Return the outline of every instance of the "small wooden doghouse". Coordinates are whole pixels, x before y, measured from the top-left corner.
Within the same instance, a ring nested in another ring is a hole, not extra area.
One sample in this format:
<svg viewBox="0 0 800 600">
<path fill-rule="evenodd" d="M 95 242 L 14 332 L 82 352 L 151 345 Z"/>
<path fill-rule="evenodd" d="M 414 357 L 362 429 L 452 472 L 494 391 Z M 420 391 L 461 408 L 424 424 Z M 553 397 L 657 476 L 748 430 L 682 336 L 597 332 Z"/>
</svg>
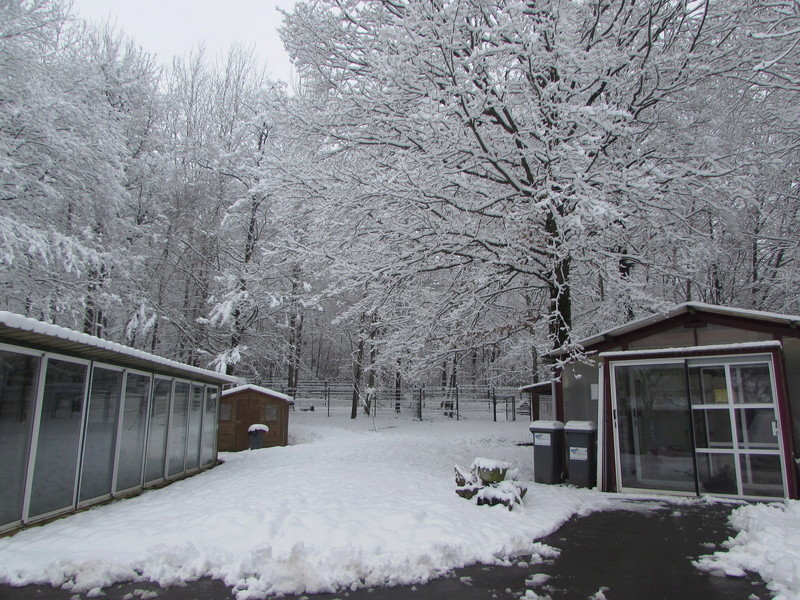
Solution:
<svg viewBox="0 0 800 600">
<path fill-rule="evenodd" d="M 266 424 L 270 430 L 264 437 L 262 447 L 283 446 L 288 445 L 288 417 L 293 401 L 291 397 L 269 389 L 249 384 L 222 391 L 219 416 L 218 451 L 239 451 L 249 449 L 250 443 L 248 429 L 252 424 Z"/>
</svg>

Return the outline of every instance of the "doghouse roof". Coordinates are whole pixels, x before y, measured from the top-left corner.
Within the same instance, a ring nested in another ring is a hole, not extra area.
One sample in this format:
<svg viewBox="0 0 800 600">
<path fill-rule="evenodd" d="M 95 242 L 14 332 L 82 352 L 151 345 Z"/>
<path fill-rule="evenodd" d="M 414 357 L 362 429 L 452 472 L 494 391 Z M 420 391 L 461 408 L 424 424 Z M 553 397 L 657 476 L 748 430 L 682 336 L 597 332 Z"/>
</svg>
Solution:
<svg viewBox="0 0 800 600">
<path fill-rule="evenodd" d="M 226 390 L 221 393 L 223 397 L 229 396 L 246 391 L 254 391 L 271 397 L 289 402 L 293 402 L 293 398 L 289 396 L 273 390 L 251 384 L 247 384 Z"/>
</svg>

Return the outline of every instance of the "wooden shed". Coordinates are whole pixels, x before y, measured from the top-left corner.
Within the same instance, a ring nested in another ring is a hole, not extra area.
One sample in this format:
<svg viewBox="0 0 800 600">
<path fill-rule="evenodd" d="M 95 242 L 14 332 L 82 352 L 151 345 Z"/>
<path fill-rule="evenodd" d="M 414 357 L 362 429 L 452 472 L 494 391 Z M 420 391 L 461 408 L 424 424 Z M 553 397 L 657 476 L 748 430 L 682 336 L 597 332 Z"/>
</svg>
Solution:
<svg viewBox="0 0 800 600">
<path fill-rule="evenodd" d="M 691 302 L 582 340 L 584 359 L 564 364 L 555 372 L 555 418 L 560 421 L 589 420 L 598 422 L 597 485 L 603 491 L 692 495 L 710 494 L 755 499 L 800 498 L 800 315 L 788 315 Z M 534 385 L 524 389 L 533 395 L 542 389 Z"/>
<path fill-rule="evenodd" d="M 288 444 L 288 417 L 294 401 L 291 397 L 270 389 L 248 384 L 223 391 L 221 397 L 218 436 L 218 451 L 239 451 L 249 449 L 250 445 L 248 429 L 252 424 L 265 424 L 270 428 L 263 441 L 263 447 L 284 446 Z"/>
</svg>

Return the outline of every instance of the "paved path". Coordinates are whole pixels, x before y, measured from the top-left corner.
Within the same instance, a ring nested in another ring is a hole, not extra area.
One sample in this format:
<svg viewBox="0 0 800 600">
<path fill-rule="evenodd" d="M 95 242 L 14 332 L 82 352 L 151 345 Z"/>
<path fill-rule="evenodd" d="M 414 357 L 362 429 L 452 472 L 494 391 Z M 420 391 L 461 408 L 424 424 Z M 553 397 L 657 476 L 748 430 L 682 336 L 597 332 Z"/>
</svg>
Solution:
<svg viewBox="0 0 800 600">
<path fill-rule="evenodd" d="M 712 552 L 733 533 L 727 525 L 727 517 L 732 509 L 730 505 L 709 505 L 673 506 L 644 512 L 626 511 L 599 512 L 571 521 L 544 541 L 562 550 L 560 556 L 552 563 L 540 566 L 537 571 L 553 576 L 537 592 L 550 594 L 553 599 L 588 599 L 600 591 L 607 600 L 680 600 L 686 599 L 721 600 L 765 600 L 772 597 L 758 577 L 738 578 L 711 576 L 696 569 L 691 563 L 692 559 Z"/>
<path fill-rule="evenodd" d="M 654 503 L 630 504 L 630 510 L 616 510 L 596 513 L 569 521 L 557 532 L 542 541 L 559 549 L 561 553 L 557 559 L 536 565 L 527 565 L 524 561 L 511 567 L 490 567 L 478 565 L 458 570 L 450 576 L 422 585 L 372 589 L 304 597 L 288 596 L 284 600 L 346 600 L 508 600 L 524 596 L 529 589 L 555 600 L 695 600 L 766 600 L 772 597 L 758 578 L 713 577 L 700 572 L 691 565 L 692 558 L 711 552 L 732 533 L 725 522 L 732 506 L 723 504 L 678 506 Z M 117 585 L 105 590 L 104 600 L 121 600 L 127 594 L 135 593 L 135 600 L 140 600 L 142 589 L 155 593 L 153 600 L 232 600 L 231 592 L 219 582 L 206 579 L 185 586 L 166 589 L 140 583 Z M 75 594 L 45 586 L 10 587 L 0 585 L 0 600 L 79 600 Z M 534 575 L 548 575 L 549 579 L 537 585 L 530 584 Z"/>
</svg>

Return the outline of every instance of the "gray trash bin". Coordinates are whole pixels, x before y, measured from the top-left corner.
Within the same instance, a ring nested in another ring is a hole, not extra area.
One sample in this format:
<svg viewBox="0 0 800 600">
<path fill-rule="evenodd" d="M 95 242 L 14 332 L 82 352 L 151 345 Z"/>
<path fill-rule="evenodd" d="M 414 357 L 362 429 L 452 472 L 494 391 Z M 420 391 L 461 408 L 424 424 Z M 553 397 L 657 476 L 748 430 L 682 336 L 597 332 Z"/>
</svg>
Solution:
<svg viewBox="0 0 800 600">
<path fill-rule="evenodd" d="M 249 449 L 252 450 L 263 448 L 263 441 L 265 436 L 269 431 L 269 427 L 263 424 L 253 424 L 248 428 L 249 444 Z"/>
<path fill-rule="evenodd" d="M 568 472 L 568 482 L 575 486 L 592 488 L 596 486 L 596 449 L 597 427 L 593 421 L 568 421 L 565 426 L 568 462 L 567 468 Z"/>
<path fill-rule="evenodd" d="M 249 450 L 261 449 L 263 447 L 263 443 L 264 431 L 259 430 L 248 432 L 249 440 Z"/>
<path fill-rule="evenodd" d="M 534 437 L 534 481 L 538 483 L 551 484 L 556 484 L 564 482 L 564 424 L 559 421 L 538 420 L 531 423 L 529 428 Z"/>
</svg>

